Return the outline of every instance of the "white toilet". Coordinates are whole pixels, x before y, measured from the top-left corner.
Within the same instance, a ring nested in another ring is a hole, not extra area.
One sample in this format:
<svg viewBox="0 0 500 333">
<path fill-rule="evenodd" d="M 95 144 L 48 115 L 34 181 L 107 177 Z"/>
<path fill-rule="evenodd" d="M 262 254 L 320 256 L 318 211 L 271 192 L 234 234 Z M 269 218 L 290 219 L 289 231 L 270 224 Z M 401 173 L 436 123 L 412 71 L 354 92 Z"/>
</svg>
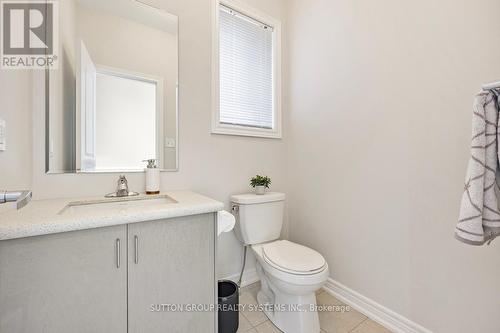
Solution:
<svg viewBox="0 0 500 333">
<path fill-rule="evenodd" d="M 274 324 L 282 331 L 286 333 L 320 333 L 319 317 L 315 309 L 316 303 L 315 291 L 323 286 L 329 275 L 329 268 L 321 254 L 307 247 L 285 240 L 279 240 L 283 219 L 285 194 L 281 193 L 271 192 L 263 195 L 247 194 L 235 195 L 230 198 L 237 218 L 236 229 L 236 235 L 244 244 L 250 246 L 257 259 L 257 271 L 261 281 L 261 289 L 258 294 L 257 299 L 260 305 L 264 305 L 265 313 Z"/>
</svg>

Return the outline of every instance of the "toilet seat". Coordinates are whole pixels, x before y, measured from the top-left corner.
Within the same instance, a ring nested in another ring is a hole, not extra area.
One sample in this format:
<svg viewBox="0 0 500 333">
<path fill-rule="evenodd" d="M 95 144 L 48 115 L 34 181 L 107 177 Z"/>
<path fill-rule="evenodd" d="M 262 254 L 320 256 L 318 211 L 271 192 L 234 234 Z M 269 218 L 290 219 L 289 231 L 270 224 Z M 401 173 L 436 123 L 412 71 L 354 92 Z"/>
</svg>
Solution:
<svg viewBox="0 0 500 333">
<path fill-rule="evenodd" d="M 286 240 L 280 240 L 262 245 L 262 256 L 265 262 L 276 269 L 289 274 L 298 275 L 311 275 L 319 273 L 325 269 L 326 262 L 322 255 L 314 250 L 302 245 L 297 244 Z"/>
</svg>

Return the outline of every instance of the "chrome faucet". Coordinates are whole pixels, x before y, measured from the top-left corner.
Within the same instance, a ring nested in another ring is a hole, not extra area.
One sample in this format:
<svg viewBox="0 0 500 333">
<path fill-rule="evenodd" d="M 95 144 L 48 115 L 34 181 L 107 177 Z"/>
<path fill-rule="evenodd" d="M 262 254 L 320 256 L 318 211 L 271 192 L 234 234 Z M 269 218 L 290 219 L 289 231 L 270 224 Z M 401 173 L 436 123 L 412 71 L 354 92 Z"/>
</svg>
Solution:
<svg viewBox="0 0 500 333">
<path fill-rule="evenodd" d="M 28 190 L 23 190 L 25 191 L 0 191 L 0 204 L 8 202 L 14 202 L 16 203 L 16 207 L 18 210 L 22 208 L 28 204 L 31 200 L 32 196 L 32 192 Z"/>
<path fill-rule="evenodd" d="M 106 194 L 105 197 L 108 198 L 124 197 L 140 195 L 136 192 L 129 191 L 128 185 L 128 181 L 124 175 L 120 175 L 118 180 L 117 183 L 116 191 L 113 193 Z"/>
<path fill-rule="evenodd" d="M 117 183 L 116 196 L 119 197 L 124 197 L 129 195 L 128 182 L 125 176 L 119 176 L 118 182 Z"/>
</svg>

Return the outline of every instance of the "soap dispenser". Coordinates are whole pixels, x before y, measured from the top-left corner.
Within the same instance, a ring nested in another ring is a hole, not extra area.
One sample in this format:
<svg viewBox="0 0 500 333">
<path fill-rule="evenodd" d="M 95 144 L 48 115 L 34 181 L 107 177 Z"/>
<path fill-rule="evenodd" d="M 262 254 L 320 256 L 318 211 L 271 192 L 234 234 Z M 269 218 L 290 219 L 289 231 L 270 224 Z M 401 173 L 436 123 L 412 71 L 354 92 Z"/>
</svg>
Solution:
<svg viewBox="0 0 500 333">
<path fill-rule="evenodd" d="M 160 170 L 156 165 L 156 159 L 148 159 L 143 161 L 144 162 L 148 162 L 146 170 L 145 168 L 146 186 L 146 194 L 150 195 L 159 194 L 160 192 Z"/>
</svg>

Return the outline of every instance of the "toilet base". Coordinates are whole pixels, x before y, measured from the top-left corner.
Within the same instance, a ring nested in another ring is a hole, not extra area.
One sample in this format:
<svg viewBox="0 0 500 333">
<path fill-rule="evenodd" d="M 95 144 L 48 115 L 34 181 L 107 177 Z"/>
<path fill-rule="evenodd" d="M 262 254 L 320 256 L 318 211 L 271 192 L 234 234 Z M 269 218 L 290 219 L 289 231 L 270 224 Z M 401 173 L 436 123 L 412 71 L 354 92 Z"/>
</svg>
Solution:
<svg viewBox="0 0 500 333">
<path fill-rule="evenodd" d="M 275 287 L 272 280 L 263 270 L 261 265 L 257 262 L 257 272 L 261 280 L 261 289 L 258 293 L 257 300 L 260 305 L 264 305 L 264 312 L 271 322 L 284 333 L 320 333 L 320 327 L 318 314 L 315 309 L 316 303 L 316 297 L 315 292 L 308 293 L 303 295 L 293 295 L 285 293 Z"/>
</svg>

